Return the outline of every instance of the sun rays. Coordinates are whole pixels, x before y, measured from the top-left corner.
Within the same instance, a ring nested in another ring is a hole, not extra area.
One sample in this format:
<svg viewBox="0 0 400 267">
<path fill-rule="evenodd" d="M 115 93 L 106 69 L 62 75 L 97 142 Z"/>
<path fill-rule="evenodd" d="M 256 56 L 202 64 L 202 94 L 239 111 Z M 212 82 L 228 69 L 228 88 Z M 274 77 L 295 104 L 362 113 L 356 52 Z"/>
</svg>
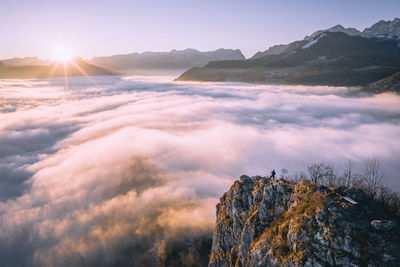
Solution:
<svg viewBox="0 0 400 267">
<path fill-rule="evenodd" d="M 60 75 L 54 75 L 62 72 L 65 81 L 65 85 L 68 89 L 68 79 L 72 74 L 76 70 L 82 75 L 90 79 L 88 74 L 80 64 L 81 62 L 85 62 L 84 60 L 78 57 L 73 57 L 73 51 L 70 46 L 66 45 L 57 45 L 53 50 L 53 56 L 54 62 L 50 70 L 50 77 L 58 76 Z"/>
<path fill-rule="evenodd" d="M 53 49 L 53 63 L 49 67 L 46 77 L 64 77 L 65 83 L 65 87 L 68 88 L 69 81 L 69 77 L 76 76 L 84 76 L 92 82 L 96 84 L 94 80 L 90 76 L 97 75 L 104 75 L 115 74 L 119 73 L 119 72 L 104 65 L 88 61 L 78 56 L 74 56 L 73 51 L 69 46 L 64 45 L 60 45 Z"/>
<path fill-rule="evenodd" d="M 72 58 L 73 54 L 72 50 L 69 46 L 65 45 L 57 45 L 53 50 L 53 57 L 55 61 L 66 62 L 70 61 Z"/>
</svg>

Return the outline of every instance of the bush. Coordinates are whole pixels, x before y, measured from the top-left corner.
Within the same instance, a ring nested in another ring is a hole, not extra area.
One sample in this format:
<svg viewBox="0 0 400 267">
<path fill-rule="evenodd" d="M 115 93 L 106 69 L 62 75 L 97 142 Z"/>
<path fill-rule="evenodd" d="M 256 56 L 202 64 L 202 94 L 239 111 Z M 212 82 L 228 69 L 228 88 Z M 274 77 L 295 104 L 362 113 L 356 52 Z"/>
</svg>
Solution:
<svg viewBox="0 0 400 267">
<path fill-rule="evenodd" d="M 294 174 L 293 176 L 288 175 L 287 169 L 282 169 L 282 175 L 286 178 L 294 181 L 303 186 L 316 185 L 322 185 L 330 187 L 341 187 L 339 186 L 353 187 L 364 191 L 368 196 L 373 198 L 381 203 L 396 216 L 400 217 L 400 193 L 395 191 L 384 185 L 385 183 L 385 173 L 379 158 L 375 157 L 371 157 L 365 161 L 361 173 L 355 172 L 354 164 L 351 160 L 347 160 L 344 167 L 342 175 L 338 177 L 335 173 L 334 168 L 332 165 L 324 163 L 312 163 L 307 167 L 308 175 L 301 173 Z M 314 202 L 318 203 L 320 200 L 315 196 Z"/>
</svg>

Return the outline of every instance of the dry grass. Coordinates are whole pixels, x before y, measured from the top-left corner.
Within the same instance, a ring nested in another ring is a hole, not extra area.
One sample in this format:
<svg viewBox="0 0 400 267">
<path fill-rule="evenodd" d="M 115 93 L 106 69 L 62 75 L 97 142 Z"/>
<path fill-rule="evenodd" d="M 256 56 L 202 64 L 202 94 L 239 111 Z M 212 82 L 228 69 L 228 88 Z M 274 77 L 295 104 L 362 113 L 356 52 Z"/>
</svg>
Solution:
<svg viewBox="0 0 400 267">
<path fill-rule="evenodd" d="M 282 263 L 286 263 L 291 259 L 296 260 L 301 260 L 305 254 L 305 250 L 300 250 L 294 251 L 287 245 L 287 238 L 290 228 L 291 231 L 296 233 L 302 229 L 306 229 L 310 226 L 306 222 L 312 219 L 319 210 L 322 209 L 325 204 L 326 199 L 326 195 L 319 192 L 313 192 L 313 188 L 306 182 L 304 182 L 295 187 L 295 202 L 293 206 L 274 221 L 270 225 L 257 240 L 254 241 L 251 247 L 252 251 L 260 245 L 267 242 L 271 244 L 271 254 Z M 297 248 L 302 246 L 298 244 Z"/>
</svg>

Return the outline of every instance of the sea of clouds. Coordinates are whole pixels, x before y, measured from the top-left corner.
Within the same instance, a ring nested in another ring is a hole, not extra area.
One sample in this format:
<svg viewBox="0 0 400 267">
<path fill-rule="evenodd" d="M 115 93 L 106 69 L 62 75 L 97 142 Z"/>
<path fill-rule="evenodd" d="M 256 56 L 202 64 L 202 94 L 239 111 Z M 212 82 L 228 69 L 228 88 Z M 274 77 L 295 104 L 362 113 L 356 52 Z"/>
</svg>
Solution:
<svg viewBox="0 0 400 267">
<path fill-rule="evenodd" d="M 170 77 L 80 77 L 65 79 L 27 80 L 0 80 L 0 266 L 133 266 L 177 264 L 206 265 L 215 218 L 215 205 L 221 196 L 240 175 L 267 175 L 273 169 L 287 168 L 290 174 L 302 171 L 312 162 L 326 162 L 335 165 L 339 174 L 346 160 L 350 159 L 360 166 L 368 158 L 375 155 L 382 160 L 388 183 L 391 187 L 400 190 L 399 172 L 400 144 L 400 97 L 394 94 L 360 95 L 347 88 L 284 86 L 260 86 L 246 84 L 173 82 Z"/>
</svg>

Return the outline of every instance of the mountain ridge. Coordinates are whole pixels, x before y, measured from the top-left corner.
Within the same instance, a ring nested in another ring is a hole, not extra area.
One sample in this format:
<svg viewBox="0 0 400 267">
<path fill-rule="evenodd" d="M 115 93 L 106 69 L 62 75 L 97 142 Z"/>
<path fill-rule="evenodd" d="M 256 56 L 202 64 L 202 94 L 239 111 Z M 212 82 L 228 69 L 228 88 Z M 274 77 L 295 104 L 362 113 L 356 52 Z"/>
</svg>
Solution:
<svg viewBox="0 0 400 267">
<path fill-rule="evenodd" d="M 400 19 L 396 17 L 393 21 L 387 20 L 389 21 L 386 21 L 382 20 L 372 25 L 371 27 L 365 28 L 361 35 L 365 37 L 374 37 L 387 38 L 400 39 Z"/>
<path fill-rule="evenodd" d="M 24 58 L 17 57 L 13 57 L 15 58 L 10 58 L 1 60 L 5 65 L 16 66 L 47 66 L 52 64 L 52 61 L 50 60 L 44 60 L 37 57 L 22 57 Z"/>
<path fill-rule="evenodd" d="M 370 84 L 364 88 L 365 91 L 370 92 L 391 92 L 400 93 L 400 72 L 398 72 L 386 78 L 382 79 Z"/>
<path fill-rule="evenodd" d="M 351 36 L 356 36 L 356 35 L 368 38 L 375 37 L 383 37 L 395 39 L 400 39 L 400 18 L 394 18 L 393 21 L 386 21 L 382 20 L 368 27 L 366 27 L 362 32 L 355 28 L 346 28 L 339 24 L 327 29 L 322 30 L 318 30 L 309 35 L 305 36 L 303 40 L 310 40 L 314 39 L 321 34 L 327 32 L 342 32 L 347 34 Z M 279 54 L 285 51 L 285 49 L 293 43 L 293 42 L 286 44 L 275 45 L 266 50 L 258 52 L 250 58 L 258 58 L 267 55 Z"/>
<path fill-rule="evenodd" d="M 176 79 L 179 80 L 212 81 L 212 82 L 223 81 L 243 82 L 267 84 L 288 84 L 342 86 L 364 86 L 390 76 L 400 70 L 400 47 L 397 39 L 372 37 L 368 38 L 357 35 L 350 35 L 340 32 L 324 32 L 310 40 L 301 40 L 290 43 L 283 52 L 276 54 L 271 54 L 239 61 L 214 61 L 201 68 L 191 68 Z"/>
<path fill-rule="evenodd" d="M 188 48 L 189 49 L 179 50 L 174 49 L 169 52 L 154 52 L 148 51 L 141 53 L 136 53 L 124 54 L 100 57 L 96 57 L 90 60 L 90 62 L 103 65 L 123 71 L 142 69 L 186 69 L 205 65 L 211 61 L 226 60 L 241 60 L 246 59 L 239 49 L 225 49 L 221 48 L 214 51 L 210 51 L 202 52 L 196 49 Z"/>
<path fill-rule="evenodd" d="M 25 65 L 21 66 L 3 65 L 0 64 L 0 78 L 49 78 L 53 77 L 76 76 L 88 76 L 111 75 L 119 75 L 119 72 L 106 67 L 101 66 L 88 63 L 87 61 L 79 57 L 76 57 L 65 63 L 59 62 L 55 62 L 50 65 Z"/>
</svg>

